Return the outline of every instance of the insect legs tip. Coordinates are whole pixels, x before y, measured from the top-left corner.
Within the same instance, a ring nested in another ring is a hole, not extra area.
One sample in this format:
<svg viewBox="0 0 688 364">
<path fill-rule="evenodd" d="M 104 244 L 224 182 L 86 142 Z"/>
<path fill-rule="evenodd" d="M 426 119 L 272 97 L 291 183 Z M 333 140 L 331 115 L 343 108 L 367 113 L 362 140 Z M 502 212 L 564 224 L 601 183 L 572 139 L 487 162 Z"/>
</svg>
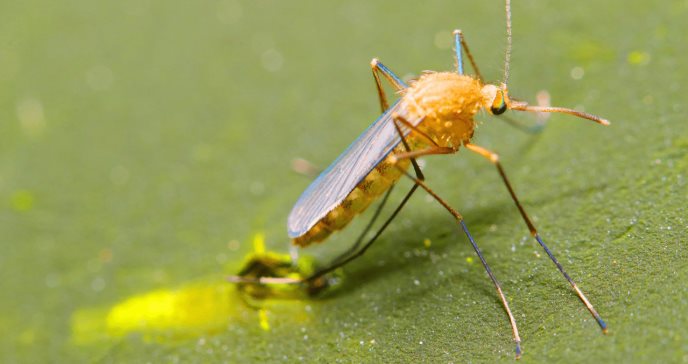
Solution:
<svg viewBox="0 0 688 364">
<path fill-rule="evenodd" d="M 458 29 L 456 29 L 453 31 L 453 35 L 462 35 L 462 30 Z"/>
</svg>

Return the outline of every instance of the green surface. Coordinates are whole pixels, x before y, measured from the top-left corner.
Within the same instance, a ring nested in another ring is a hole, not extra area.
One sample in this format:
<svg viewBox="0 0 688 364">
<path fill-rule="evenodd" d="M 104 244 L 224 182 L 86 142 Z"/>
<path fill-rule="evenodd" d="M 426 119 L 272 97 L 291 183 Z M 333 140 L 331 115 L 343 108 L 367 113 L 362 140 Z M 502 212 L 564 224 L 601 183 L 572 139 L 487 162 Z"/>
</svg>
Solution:
<svg viewBox="0 0 688 364">
<path fill-rule="evenodd" d="M 461 26 L 487 79 L 500 78 L 505 40 L 502 4 L 471 1 L 428 1 L 411 3 L 253 1 L 185 2 L 131 0 L 112 2 L 30 0 L 0 4 L 0 362 L 485 362 L 514 360 L 507 320 L 488 279 L 465 238 L 443 210 L 420 193 L 367 256 L 345 268 L 340 287 L 313 301 L 276 301 L 265 311 L 271 329 L 261 328 L 258 312 L 243 306 L 221 279 L 239 268 L 257 232 L 265 233 L 268 250 L 287 251 L 285 222 L 291 206 L 309 181 L 290 170 L 290 160 L 300 156 L 324 167 L 377 116 L 378 107 L 368 63 L 376 55 L 400 75 L 451 68 L 450 30 Z M 427 182 L 461 212 L 508 296 L 523 336 L 524 362 L 688 362 L 687 201 L 688 139 L 686 58 L 688 2 L 682 0 L 552 3 L 529 0 L 514 3 L 514 49 L 510 87 L 512 95 L 532 101 L 537 90 L 548 89 L 555 105 L 581 107 L 612 120 L 608 128 L 565 116 L 553 116 L 542 135 L 531 137 L 484 115 L 475 142 L 498 151 L 516 189 L 549 245 L 610 325 L 606 338 L 532 238 L 491 165 L 469 153 L 426 160 Z M 190 328 L 178 327 L 116 335 L 103 329 L 103 315 L 117 303 L 128 302 L 130 320 L 176 292 L 191 292 L 186 307 L 223 318 Z M 307 253 L 324 262 L 347 246 L 362 226 L 361 222 Z"/>
</svg>

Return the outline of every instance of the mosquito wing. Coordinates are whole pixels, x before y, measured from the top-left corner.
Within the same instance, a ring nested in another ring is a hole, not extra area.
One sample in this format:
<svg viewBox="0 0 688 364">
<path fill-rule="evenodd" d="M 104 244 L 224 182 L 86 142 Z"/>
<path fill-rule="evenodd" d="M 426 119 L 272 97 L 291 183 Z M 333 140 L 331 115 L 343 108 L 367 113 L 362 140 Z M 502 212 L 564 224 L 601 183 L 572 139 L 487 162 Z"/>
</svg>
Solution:
<svg viewBox="0 0 688 364">
<path fill-rule="evenodd" d="M 392 115 L 396 114 L 402 116 L 414 126 L 421 122 L 422 117 L 409 114 L 406 101 L 402 98 L 386 111 L 353 142 L 331 165 L 318 176 L 302 194 L 292 209 L 288 219 L 288 233 L 291 238 L 299 237 L 309 231 L 315 224 L 343 201 L 348 195 L 373 169 L 382 160 L 402 141 L 395 127 Z M 402 133 L 407 136 L 409 129 L 402 126 Z"/>
</svg>

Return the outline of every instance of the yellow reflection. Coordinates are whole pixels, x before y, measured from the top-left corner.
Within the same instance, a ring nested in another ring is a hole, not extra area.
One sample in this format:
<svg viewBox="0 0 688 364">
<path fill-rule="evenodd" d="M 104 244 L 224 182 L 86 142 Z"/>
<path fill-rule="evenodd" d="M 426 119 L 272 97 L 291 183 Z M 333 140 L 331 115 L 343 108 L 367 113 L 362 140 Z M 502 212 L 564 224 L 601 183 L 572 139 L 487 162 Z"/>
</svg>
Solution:
<svg viewBox="0 0 688 364">
<path fill-rule="evenodd" d="M 109 308 L 103 309 L 86 308 L 76 311 L 72 318 L 72 329 L 74 342 L 83 343 L 106 338 L 117 338 L 132 333 L 140 333 L 147 339 L 172 339 L 190 337 L 217 332 L 225 328 L 230 321 L 239 317 L 241 301 L 232 286 L 223 282 L 215 283 L 195 283 L 175 289 L 159 289 L 127 298 Z"/>
<path fill-rule="evenodd" d="M 261 328 L 265 331 L 269 331 L 270 329 L 269 321 L 267 315 L 267 310 L 265 309 L 259 309 L 259 323 Z"/>
<path fill-rule="evenodd" d="M 112 307 L 105 319 L 107 332 L 113 336 L 120 336 L 133 331 L 172 331 L 181 328 L 204 331 L 212 330 L 218 327 L 218 323 L 223 323 L 236 311 L 236 302 L 232 302 L 230 288 L 226 284 L 208 285 L 199 284 L 176 290 L 159 290 L 132 297 Z"/>
<path fill-rule="evenodd" d="M 172 289 L 158 289 L 126 298 L 110 307 L 100 308 L 86 308 L 78 310 L 72 315 L 72 340 L 79 345 L 121 337 L 134 333 L 141 335 L 146 340 L 167 341 L 223 332 L 233 325 L 254 325 L 266 331 L 270 329 L 270 319 L 302 324 L 310 320 L 305 301 L 309 294 L 302 285 L 281 285 L 231 284 L 224 280 L 191 283 Z M 302 278 L 313 271 L 312 260 L 304 259 L 294 265 L 288 255 L 266 251 L 263 234 L 256 234 L 253 239 L 255 251 L 245 257 L 242 270 L 239 274 L 243 276 L 257 276 L 266 270 L 284 277 Z"/>
</svg>

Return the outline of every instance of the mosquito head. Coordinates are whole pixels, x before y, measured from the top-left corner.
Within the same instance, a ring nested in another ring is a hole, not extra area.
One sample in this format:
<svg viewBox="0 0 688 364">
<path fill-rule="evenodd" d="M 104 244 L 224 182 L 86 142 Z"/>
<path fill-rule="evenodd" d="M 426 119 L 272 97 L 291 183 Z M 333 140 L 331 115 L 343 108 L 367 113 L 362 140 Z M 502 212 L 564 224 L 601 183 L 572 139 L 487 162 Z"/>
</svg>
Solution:
<svg viewBox="0 0 688 364">
<path fill-rule="evenodd" d="M 489 84 L 483 86 L 482 91 L 483 101 L 482 103 L 484 108 L 494 115 L 499 115 L 504 113 L 509 108 L 510 100 L 508 96 L 508 90 L 506 84 L 502 83 L 500 86 Z"/>
</svg>

